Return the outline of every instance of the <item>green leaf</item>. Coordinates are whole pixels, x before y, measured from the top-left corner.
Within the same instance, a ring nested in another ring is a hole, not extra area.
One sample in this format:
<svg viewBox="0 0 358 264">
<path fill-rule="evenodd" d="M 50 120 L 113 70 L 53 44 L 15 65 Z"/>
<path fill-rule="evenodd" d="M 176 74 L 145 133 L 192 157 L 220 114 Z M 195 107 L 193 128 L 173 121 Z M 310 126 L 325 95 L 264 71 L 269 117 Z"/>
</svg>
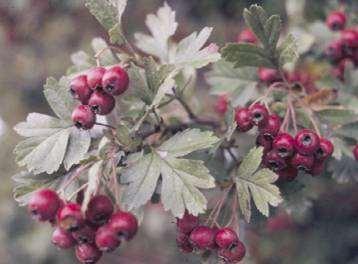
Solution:
<svg viewBox="0 0 358 264">
<path fill-rule="evenodd" d="M 267 45 L 268 41 L 267 34 L 266 36 L 265 25 L 267 21 L 268 17 L 268 16 L 264 9 L 261 7 L 257 5 L 251 5 L 249 9 L 244 8 L 243 16 L 245 20 L 246 25 L 248 25 L 254 33 L 260 40 L 264 45 Z"/>
<path fill-rule="evenodd" d="M 146 105 L 150 105 L 154 97 L 154 92 L 149 89 L 146 78 L 144 70 L 132 63 L 131 62 L 131 67 L 129 68 L 128 73 L 130 80 L 130 86 L 128 90 L 135 96 L 141 99 Z"/>
<path fill-rule="evenodd" d="M 318 111 L 316 111 L 316 114 L 321 118 L 323 122 L 327 122 L 331 125 L 342 125 L 354 122 L 358 120 L 358 116 L 356 112 L 352 110 L 348 109 L 337 109 L 331 108 L 333 109 L 326 109 Z"/>
<path fill-rule="evenodd" d="M 195 151 L 209 148 L 219 140 L 211 131 L 206 131 L 204 132 L 198 129 L 188 129 L 184 131 L 176 134 L 168 140 L 163 143 L 157 150 L 164 152 L 169 152 L 171 156 L 178 157 L 184 156 L 190 153 Z"/>
<path fill-rule="evenodd" d="M 63 77 L 58 81 L 52 77 L 48 78 L 44 87 L 44 94 L 50 106 L 56 115 L 61 119 L 71 121 L 71 115 L 73 108 L 74 110 L 75 102 L 72 97 L 69 92 L 69 80 L 65 77 Z"/>
<path fill-rule="evenodd" d="M 160 174 L 160 160 L 152 153 L 145 156 L 138 160 L 134 163 L 129 165 L 129 167 L 121 176 L 121 181 L 124 183 L 129 183 L 127 188 L 123 197 L 124 201 L 129 207 L 128 209 L 131 210 L 135 208 L 139 208 L 143 205 L 150 200 L 156 188 L 157 184 Z"/>
<path fill-rule="evenodd" d="M 158 104 L 165 95 L 166 93 L 170 92 L 174 85 L 172 78 L 175 74 L 173 66 L 167 65 L 157 65 L 153 58 L 149 57 L 150 58 L 144 58 L 144 71 L 136 65 L 132 64 L 129 70 L 129 74 L 131 81 L 131 90 L 132 94 L 138 97 L 147 105 L 154 106 Z"/>
<path fill-rule="evenodd" d="M 242 212 L 247 222 L 249 222 L 251 217 L 251 198 L 252 198 L 258 210 L 263 214 L 268 217 L 269 213 L 269 205 L 273 206 L 277 206 L 282 200 L 278 187 L 273 184 L 278 178 L 278 177 L 275 173 L 268 169 L 264 169 L 258 170 L 259 166 L 260 166 L 263 153 L 263 147 L 252 149 L 243 160 L 238 170 L 235 180 L 241 212 Z"/>
<path fill-rule="evenodd" d="M 250 66 L 257 67 L 266 67 L 273 68 L 276 66 L 272 62 L 267 56 L 264 50 L 257 46 L 251 44 L 243 43 L 228 43 L 222 50 L 222 56 L 228 61 L 233 63 L 235 68 L 242 67 Z"/>
<path fill-rule="evenodd" d="M 281 21 L 279 15 L 273 15 L 267 20 L 264 26 L 265 34 L 267 37 L 268 35 L 268 44 L 273 50 L 276 46 L 280 36 L 281 26 Z"/>
<path fill-rule="evenodd" d="M 208 27 L 204 27 L 199 33 L 194 32 L 190 35 L 179 42 L 176 48 L 170 63 L 175 65 L 177 69 L 181 69 L 187 67 L 191 67 L 195 69 L 198 69 L 206 66 L 210 63 L 218 61 L 221 57 L 219 51 L 218 53 L 218 48 L 215 44 L 211 44 L 205 47 L 204 46 L 210 36 L 213 29 Z"/>
<path fill-rule="evenodd" d="M 116 0 L 115 3 L 116 1 L 115 5 L 117 6 L 117 9 L 118 23 L 117 23 L 111 27 L 108 31 L 108 33 L 110 37 L 110 41 L 111 43 L 115 43 L 119 45 L 123 43 L 125 40 L 123 36 L 122 29 L 122 17 L 126 8 L 127 4 L 127 0 Z"/>
<path fill-rule="evenodd" d="M 239 177 L 247 178 L 251 176 L 259 167 L 261 163 L 263 154 L 263 148 L 261 147 L 255 147 L 257 148 L 252 148 L 249 152 L 244 158 L 241 163 L 237 173 L 241 176 Z"/>
<path fill-rule="evenodd" d="M 206 132 L 201 132 L 195 129 L 185 131 L 163 143 L 158 149 L 154 149 L 148 154 L 128 161 L 129 165 L 123 172 L 121 179 L 122 182 L 128 184 L 123 198 L 129 209 L 132 210 L 140 207 L 146 203 L 152 196 L 156 188 L 160 188 L 162 201 L 165 209 L 171 211 L 175 217 L 181 217 L 186 209 L 192 214 L 197 215 L 205 211 L 207 202 L 204 196 L 197 188 L 207 189 L 215 186 L 214 178 L 210 174 L 203 161 L 197 160 L 178 158 L 177 157 L 189 154 L 194 151 L 204 149 L 210 147 L 215 141 L 212 135 Z M 201 140 L 200 136 L 207 140 Z M 200 142 L 192 142 L 197 139 Z M 176 142 L 176 146 L 172 144 Z"/>
<path fill-rule="evenodd" d="M 85 158 L 90 146 L 91 140 L 91 138 L 89 132 L 84 130 L 80 130 L 74 127 L 73 127 L 70 134 L 66 154 L 63 161 L 64 166 L 66 170 L 69 170 L 74 164 L 78 164 L 79 162 Z"/>
<path fill-rule="evenodd" d="M 277 43 L 280 35 L 281 27 L 281 21 L 279 15 L 273 15 L 269 17 L 263 8 L 257 5 L 251 5 L 249 9 L 245 9 L 243 13 L 244 18 L 246 23 L 260 40 L 266 50 L 267 50 L 271 57 L 274 57 Z"/>
<path fill-rule="evenodd" d="M 26 121 L 18 124 L 13 129 L 20 135 L 24 137 L 31 137 L 35 136 L 40 137 L 46 137 L 51 135 L 71 125 L 70 123 L 47 115 L 36 113 L 30 113 L 27 117 Z"/>
<path fill-rule="evenodd" d="M 207 73 L 205 77 L 207 81 L 211 87 L 211 94 L 235 94 L 235 96 L 239 97 L 242 91 L 246 88 L 252 90 L 254 90 L 257 82 L 256 71 L 255 69 L 249 67 L 245 68 L 234 68 L 234 64 L 222 59 L 217 62 L 213 64 L 212 70 Z"/>
<path fill-rule="evenodd" d="M 298 49 L 296 41 L 292 34 L 289 34 L 286 39 L 282 42 L 278 49 L 279 57 L 279 64 L 281 67 L 285 65 L 287 63 L 292 63 L 294 64 L 297 60 L 299 56 L 298 53 Z"/>
<path fill-rule="evenodd" d="M 143 51 L 148 54 L 153 55 L 159 58 L 162 63 L 169 63 L 169 40 L 175 33 L 178 25 L 175 19 L 175 13 L 167 3 L 165 2 L 163 7 L 159 8 L 157 14 L 151 14 L 147 16 L 146 20 L 146 24 L 151 34 L 151 35 L 140 33 L 135 33 L 136 46 Z"/>
<path fill-rule="evenodd" d="M 37 146 L 27 155 L 21 161 L 18 165 L 24 166 L 26 165 L 29 171 L 37 174 L 44 172 L 51 174 L 58 170 L 64 158 L 70 133 L 69 129 L 65 129 L 59 131 L 48 137 Z"/>
<path fill-rule="evenodd" d="M 112 28 L 118 23 L 116 6 L 111 2 L 107 0 L 85 0 L 85 5 L 89 10 L 92 15 L 96 17 L 96 18 L 102 25 L 106 30 L 110 30 Z"/>
<path fill-rule="evenodd" d="M 342 126 L 333 132 L 335 133 L 335 134 L 350 138 L 354 139 L 358 139 L 358 122 L 354 122 L 354 123 L 347 124 Z"/>
<path fill-rule="evenodd" d="M 155 93 L 157 92 L 159 88 L 165 80 L 171 73 L 174 69 L 173 66 L 169 65 L 160 65 L 158 66 L 152 57 L 150 57 L 144 59 L 144 68 L 148 86 L 149 89 Z"/>
<path fill-rule="evenodd" d="M 186 209 L 195 216 L 205 211 L 207 202 L 205 196 L 200 192 L 198 188 L 211 188 L 215 186 L 214 179 L 210 175 L 208 169 L 204 166 L 202 161 L 183 159 L 178 159 L 170 155 L 154 150 L 152 153 L 148 154 L 122 174 L 121 180 L 125 183 L 130 183 L 125 193 L 125 202 L 128 206 L 130 210 L 137 208 L 145 204 L 151 197 L 157 185 L 159 177 L 161 175 L 161 199 L 164 206 L 165 210 L 170 210 L 175 217 L 182 217 Z"/>
<path fill-rule="evenodd" d="M 26 166 L 29 170 L 35 174 L 39 174 L 45 172 L 50 174 L 58 170 L 63 161 L 66 170 L 79 162 L 84 158 L 89 148 L 91 139 L 88 131 L 82 131 L 73 127 L 72 123 L 60 119 L 37 113 L 30 113 L 25 121 L 18 124 L 13 128 L 18 134 L 27 138 L 16 146 L 14 150 L 16 157 L 16 162 L 21 166 Z"/>
</svg>

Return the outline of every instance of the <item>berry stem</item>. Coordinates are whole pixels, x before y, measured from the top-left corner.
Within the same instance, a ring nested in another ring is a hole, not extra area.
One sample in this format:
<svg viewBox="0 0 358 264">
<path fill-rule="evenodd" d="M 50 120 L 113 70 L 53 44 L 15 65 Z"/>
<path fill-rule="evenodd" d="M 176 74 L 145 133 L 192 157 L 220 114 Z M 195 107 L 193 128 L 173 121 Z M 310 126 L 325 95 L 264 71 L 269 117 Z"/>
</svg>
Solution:
<svg viewBox="0 0 358 264">
<path fill-rule="evenodd" d="M 110 125 L 102 123 L 96 122 L 95 125 L 97 125 L 110 128 L 113 130 L 117 129 L 116 128 Z"/>
<path fill-rule="evenodd" d="M 268 87 L 268 88 L 264 95 L 255 100 L 250 106 L 254 106 L 253 105 L 266 99 L 275 89 L 282 88 L 284 86 L 282 82 L 276 82 L 272 84 Z"/>
<path fill-rule="evenodd" d="M 92 165 L 92 162 L 89 163 L 85 165 L 79 166 L 72 174 L 70 178 L 66 181 L 66 178 L 62 187 L 60 187 L 59 192 L 60 193 L 63 195 L 64 194 L 64 190 L 76 179 Z"/>
<path fill-rule="evenodd" d="M 69 201 L 71 201 L 77 193 L 78 193 L 86 188 L 87 188 L 88 184 L 88 182 L 82 185 L 82 186 L 77 189 L 71 194 L 69 196 L 67 199 Z"/>
</svg>

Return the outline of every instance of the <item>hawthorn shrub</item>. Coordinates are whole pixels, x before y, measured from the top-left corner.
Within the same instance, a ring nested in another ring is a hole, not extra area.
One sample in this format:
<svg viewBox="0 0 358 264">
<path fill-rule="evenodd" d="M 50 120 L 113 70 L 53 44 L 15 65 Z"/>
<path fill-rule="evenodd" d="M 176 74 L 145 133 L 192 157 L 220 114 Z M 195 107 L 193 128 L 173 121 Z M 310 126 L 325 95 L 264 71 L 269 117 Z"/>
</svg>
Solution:
<svg viewBox="0 0 358 264">
<path fill-rule="evenodd" d="M 357 180 L 358 139 L 358 84 L 356 67 L 358 63 L 358 30 L 343 7 L 327 15 L 326 25 L 319 23 L 308 29 L 303 44 L 290 33 L 290 26 L 283 32 L 281 18 L 277 15 L 269 15 L 258 5 L 251 6 L 242 13 L 247 27 L 237 34 L 237 43 L 229 43 L 222 47 L 208 41 L 213 28 L 206 27 L 176 42 L 173 38 L 179 26 L 173 9 L 166 3 L 155 14 L 147 15 L 146 24 L 150 33 L 135 33 L 133 44 L 126 38 L 121 22 L 128 1 L 85 0 L 86 6 L 108 32 L 109 42 L 96 38 L 92 40 L 93 55 L 80 51 L 72 56 L 73 64 L 59 81 L 50 76 L 44 86 L 44 94 L 56 117 L 33 112 L 22 122 L 15 126 L 15 131 L 25 138 L 15 148 L 16 161 L 24 170 L 13 177 L 15 182 L 14 197 L 22 205 L 27 205 L 30 214 L 38 221 L 51 223 L 54 227 L 52 242 L 61 249 L 75 248 L 77 259 L 83 263 L 96 263 L 104 253 L 112 251 L 135 236 L 142 220 L 145 205 L 159 199 L 164 209 L 176 217 L 178 249 L 187 254 L 191 253 L 200 254 L 203 259 L 213 259 L 228 263 L 240 262 L 248 253 L 242 228 L 258 213 L 268 217 L 273 208 L 280 206 L 280 212 L 267 222 L 268 233 L 293 228 L 291 197 L 304 188 L 300 183 L 309 177 L 333 178 L 339 181 Z M 205 77 L 210 87 L 209 93 L 217 98 L 208 114 L 201 111 L 208 100 L 195 90 L 197 72 L 204 67 L 207 71 Z M 323 69 L 315 76 L 306 70 L 306 64 L 319 57 Z M 326 42 L 308 32 L 324 31 L 330 40 Z M 243 139 L 250 144 L 241 144 Z"/>
</svg>

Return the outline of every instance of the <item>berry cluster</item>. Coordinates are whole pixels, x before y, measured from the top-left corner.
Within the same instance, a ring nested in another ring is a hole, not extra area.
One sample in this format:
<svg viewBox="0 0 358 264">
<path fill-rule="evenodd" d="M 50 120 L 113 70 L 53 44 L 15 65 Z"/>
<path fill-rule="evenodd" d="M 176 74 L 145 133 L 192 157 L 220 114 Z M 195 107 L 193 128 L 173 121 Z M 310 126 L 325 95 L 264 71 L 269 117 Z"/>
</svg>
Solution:
<svg viewBox="0 0 358 264">
<path fill-rule="evenodd" d="M 104 67 L 96 67 L 89 70 L 86 74 L 75 77 L 70 84 L 70 91 L 74 98 L 78 100 L 82 104 L 75 108 L 72 114 L 72 119 L 76 127 L 83 129 L 90 129 L 94 126 L 96 119 L 96 114 L 101 115 L 107 115 L 115 108 L 115 101 L 114 96 L 117 96 L 123 93 L 128 89 L 129 79 L 127 72 L 121 66 L 114 66 L 106 70 Z"/>
<path fill-rule="evenodd" d="M 344 81 L 344 72 L 348 62 L 356 66 L 358 65 L 358 27 L 346 28 L 347 18 L 346 14 L 342 11 L 333 11 L 328 15 L 326 22 L 327 27 L 335 31 L 340 31 L 340 35 L 338 39 L 333 40 L 328 46 L 326 50 L 326 54 L 330 59 L 334 67 L 333 72 L 332 70 L 333 75 L 340 79 L 340 80 Z"/>
<path fill-rule="evenodd" d="M 34 219 L 43 222 L 48 221 L 52 223 L 55 227 L 52 237 L 52 243 L 61 249 L 67 249 L 75 247 L 77 259 L 82 263 L 96 263 L 101 257 L 103 252 L 109 252 L 115 250 L 120 244 L 123 239 L 129 241 L 134 237 L 138 228 L 137 218 L 132 213 L 120 211 L 114 212 L 114 208 L 111 200 L 106 195 L 97 195 L 92 198 L 89 203 L 86 212 L 82 213 L 80 204 L 72 202 L 65 202 L 59 198 L 55 191 L 48 189 L 42 189 L 35 193 L 31 198 L 28 204 L 28 209 Z"/>
<path fill-rule="evenodd" d="M 246 251 L 244 244 L 240 241 L 236 232 L 230 228 L 211 228 L 204 225 L 200 225 L 199 218 L 186 212 L 182 219 L 177 219 L 177 237 L 176 239 L 178 247 L 185 253 L 192 253 L 194 250 L 199 251 L 217 251 L 218 257 L 227 263 L 236 263 L 240 261 L 244 258 Z"/>
<path fill-rule="evenodd" d="M 281 120 L 279 116 L 275 114 L 270 114 L 265 106 L 259 103 L 255 103 L 248 108 L 240 108 L 236 109 L 235 119 L 239 130 L 242 132 L 247 132 L 255 126 L 258 127 L 259 134 L 257 138 L 257 144 L 264 147 L 263 165 L 278 173 L 281 180 L 292 180 L 297 176 L 298 170 L 303 170 L 313 175 L 318 175 L 322 173 L 324 168 L 324 161 L 333 154 L 333 144 L 327 139 L 322 137 L 320 138 L 316 133 L 309 129 L 301 129 L 294 138 L 288 133 L 280 131 L 281 125 Z"/>
</svg>

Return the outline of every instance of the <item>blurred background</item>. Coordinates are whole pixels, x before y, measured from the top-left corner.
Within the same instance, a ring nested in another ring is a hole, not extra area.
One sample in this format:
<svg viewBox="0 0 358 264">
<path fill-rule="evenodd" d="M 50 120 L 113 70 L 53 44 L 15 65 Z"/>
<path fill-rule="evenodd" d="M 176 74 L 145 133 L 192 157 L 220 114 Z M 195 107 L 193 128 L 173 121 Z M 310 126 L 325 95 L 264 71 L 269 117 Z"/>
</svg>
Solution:
<svg viewBox="0 0 358 264">
<path fill-rule="evenodd" d="M 25 119 L 28 112 L 50 112 L 42 93 L 42 87 L 47 76 L 61 77 L 71 63 L 69 55 L 81 49 L 89 51 L 91 39 L 98 36 L 106 38 L 106 33 L 85 8 L 81 0 L 0 0 L 0 178 L 0 264 L 15 263 L 39 264 L 46 263 L 75 263 L 73 252 L 58 251 L 50 243 L 51 227 L 34 223 L 27 214 L 25 208 L 18 208 L 11 194 L 12 184 L 10 177 L 19 171 L 14 162 L 12 151 L 19 139 L 12 130 L 13 125 Z M 344 263 L 358 263 L 358 191 L 357 184 L 338 185 L 328 180 L 315 186 L 319 195 L 308 216 L 294 219 L 281 212 L 266 225 L 258 219 L 246 232 L 246 242 L 250 247 L 250 256 L 242 262 L 247 263 Z M 260 1 L 240 0 L 167 0 L 176 12 L 180 27 L 176 36 L 180 38 L 207 25 L 216 27 L 211 40 L 221 45 L 228 41 L 234 41 L 238 32 L 243 28 L 242 9 L 254 3 L 262 4 L 269 13 L 279 13 L 285 22 L 287 17 L 285 0 L 264 0 Z M 199 263 L 198 259 L 180 254 L 175 244 L 175 225 L 172 218 L 165 214 L 159 206 L 150 206 L 139 235 L 129 244 L 104 258 L 100 263 Z M 124 18 L 125 22 L 124 27 L 129 37 L 136 31 L 143 31 L 145 15 L 153 12 L 164 3 L 160 0 L 129 0 L 129 5 Z M 323 20 L 330 6 L 334 7 L 337 2 L 326 0 L 306 1 L 304 15 L 307 21 Z M 295 0 L 299 5 L 304 0 Z"/>
</svg>

